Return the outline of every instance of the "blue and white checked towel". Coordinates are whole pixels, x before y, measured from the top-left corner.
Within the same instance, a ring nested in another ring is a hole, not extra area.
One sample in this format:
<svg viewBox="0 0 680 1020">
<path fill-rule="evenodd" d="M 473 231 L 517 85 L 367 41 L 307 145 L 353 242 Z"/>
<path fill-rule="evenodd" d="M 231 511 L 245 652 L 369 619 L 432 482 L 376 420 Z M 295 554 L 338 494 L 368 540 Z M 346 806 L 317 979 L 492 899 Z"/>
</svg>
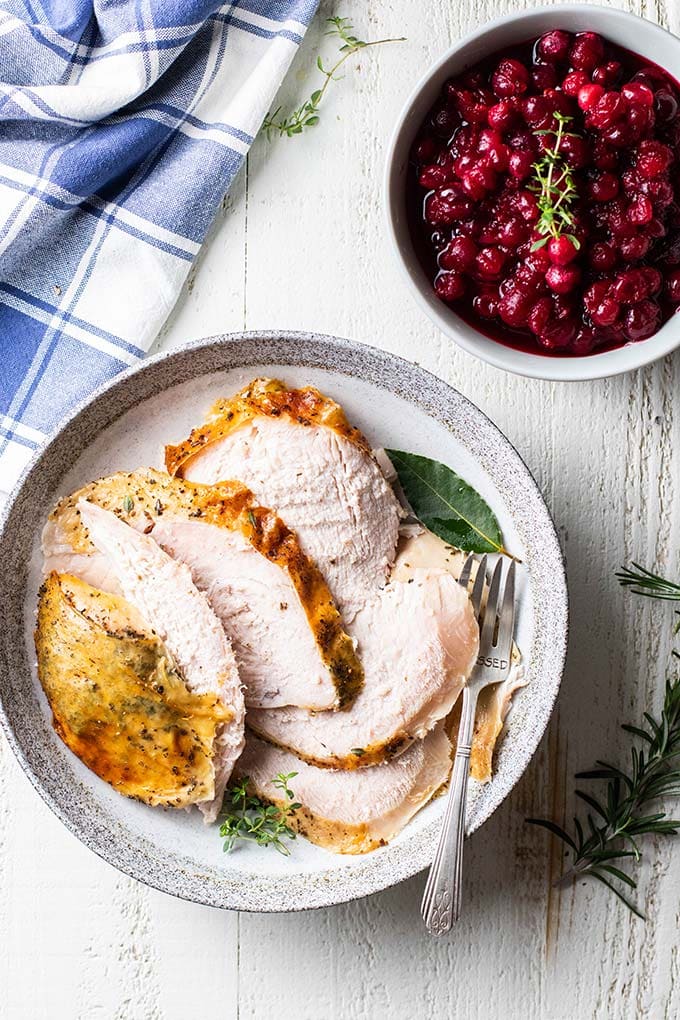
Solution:
<svg viewBox="0 0 680 1020">
<path fill-rule="evenodd" d="M 0 490 L 9 491 L 33 452 L 69 408 L 103 382 L 144 355 L 170 311 L 217 208 L 237 172 L 314 13 L 318 0 L 238 0 L 224 5 L 210 0 L 1 0 L 0 5 Z"/>
</svg>

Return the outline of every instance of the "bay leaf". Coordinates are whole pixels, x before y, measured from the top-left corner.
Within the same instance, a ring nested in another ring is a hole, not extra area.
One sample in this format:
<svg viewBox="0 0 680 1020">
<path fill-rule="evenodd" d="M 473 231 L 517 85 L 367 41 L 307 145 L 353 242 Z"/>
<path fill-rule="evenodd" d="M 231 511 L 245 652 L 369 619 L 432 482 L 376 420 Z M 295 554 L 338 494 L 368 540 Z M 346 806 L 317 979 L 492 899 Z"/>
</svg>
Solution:
<svg viewBox="0 0 680 1020">
<path fill-rule="evenodd" d="M 402 451 L 385 450 L 395 468 L 405 495 L 416 517 L 429 529 L 446 542 L 466 552 L 508 554 L 503 545 L 502 533 L 496 516 L 478 492 L 448 466 L 426 457 Z"/>
</svg>

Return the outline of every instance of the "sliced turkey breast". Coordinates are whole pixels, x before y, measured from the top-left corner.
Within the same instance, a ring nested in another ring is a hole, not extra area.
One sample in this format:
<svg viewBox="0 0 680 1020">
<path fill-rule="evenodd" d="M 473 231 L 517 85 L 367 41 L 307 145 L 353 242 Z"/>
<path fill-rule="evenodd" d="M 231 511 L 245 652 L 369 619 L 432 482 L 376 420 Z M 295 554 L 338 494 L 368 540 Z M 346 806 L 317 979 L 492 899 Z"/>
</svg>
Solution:
<svg viewBox="0 0 680 1020">
<path fill-rule="evenodd" d="M 352 639 L 343 630 L 342 620 L 319 569 L 303 554 L 295 534 L 271 511 L 257 506 L 251 492 L 238 482 L 210 486 L 194 484 L 148 468 L 131 473 L 119 473 L 94 482 L 61 501 L 50 516 L 42 537 L 46 571 L 69 571 L 106 590 L 116 590 L 116 574 L 107 555 L 95 549 L 77 507 L 82 498 L 112 512 L 139 531 L 151 534 L 156 543 L 174 558 L 189 566 L 195 586 L 205 593 L 232 642 L 248 705 L 263 707 L 294 705 L 316 710 L 348 706 L 361 686 L 363 674 Z"/>
<path fill-rule="evenodd" d="M 513 665 L 505 682 L 488 686 L 480 692 L 477 706 L 471 753 L 470 774 L 476 781 L 487 782 L 492 778 L 493 755 L 515 692 L 525 685 L 520 652 L 517 646 L 513 645 L 512 659 Z M 406 582 L 415 575 L 415 571 L 428 567 L 441 567 L 458 580 L 468 555 L 450 546 L 437 536 L 419 524 L 403 526 L 392 578 Z M 460 720 L 460 706 L 458 702 L 447 722 L 447 729 L 454 746 Z M 476 566 L 472 572 L 471 583 L 476 575 Z"/>
<path fill-rule="evenodd" d="M 375 767 L 350 771 L 338 771 L 317 768 L 302 761 L 291 754 L 248 734 L 245 750 L 237 765 L 238 776 L 249 778 L 249 789 L 256 795 L 281 807 L 280 792 L 272 784 L 272 778 L 280 774 L 298 773 L 288 783 L 301 807 L 286 818 L 290 827 L 316 844 L 337 853 L 356 854 L 369 852 L 393 839 L 424 804 L 428 802 L 447 780 L 451 766 L 451 745 L 441 723 L 423 740 L 416 741 L 399 757 Z"/>
<path fill-rule="evenodd" d="M 53 713 L 53 727 L 67 746 L 94 772 L 121 793 L 154 806 L 182 808 L 215 798 L 215 743 L 221 730 L 234 722 L 234 711 L 216 689 L 201 693 L 191 690 L 179 672 L 170 652 L 137 611 L 120 596 L 103 593 L 75 577 L 51 573 L 41 588 L 35 637 L 39 677 Z M 227 656 L 223 669 L 231 667 Z"/>
<path fill-rule="evenodd" d="M 364 686 L 350 710 L 342 713 L 311 713 L 295 708 L 248 711 L 248 726 L 261 737 L 320 767 L 351 769 L 370 765 L 389 759 L 426 734 L 450 712 L 476 659 L 478 648 L 478 628 L 468 595 L 446 571 L 434 569 L 416 571 L 411 582 L 391 582 L 366 603 L 347 629 L 357 643 L 365 674 Z"/>
<path fill-rule="evenodd" d="M 197 482 L 212 483 L 235 477 L 251 488 L 258 500 L 273 508 L 298 535 L 303 550 L 320 568 L 347 623 L 387 578 L 394 559 L 401 513 L 398 501 L 361 433 L 349 425 L 340 406 L 311 387 L 290 390 L 278 380 L 257 379 L 230 399 L 221 400 L 213 407 L 209 420 L 178 445 L 166 447 L 166 465 L 169 472 Z"/>
<path fill-rule="evenodd" d="M 228 638 L 205 597 L 194 585 L 188 567 L 175 561 L 162 550 L 151 537 L 133 529 L 109 511 L 81 499 L 76 506 L 91 541 L 109 560 L 124 596 L 150 625 L 167 648 L 192 693 L 216 695 L 231 712 L 231 720 L 221 726 L 215 737 L 214 776 L 214 798 L 198 805 L 207 821 L 213 821 L 218 814 L 227 782 L 244 745 L 244 727 L 245 707 L 237 666 Z"/>
</svg>

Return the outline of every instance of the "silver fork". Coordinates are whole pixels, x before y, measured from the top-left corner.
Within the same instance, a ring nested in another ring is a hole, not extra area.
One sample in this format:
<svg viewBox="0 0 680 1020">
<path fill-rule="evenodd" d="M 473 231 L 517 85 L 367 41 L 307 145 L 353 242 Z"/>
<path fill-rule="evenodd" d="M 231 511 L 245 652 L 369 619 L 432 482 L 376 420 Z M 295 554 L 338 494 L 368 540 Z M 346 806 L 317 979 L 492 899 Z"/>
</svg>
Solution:
<svg viewBox="0 0 680 1020">
<path fill-rule="evenodd" d="M 485 607 L 482 611 L 487 559 L 485 555 L 479 563 L 471 595 L 472 604 L 480 625 L 480 642 L 477 663 L 464 689 L 456 751 L 444 822 L 436 854 L 428 876 L 420 912 L 428 931 L 434 935 L 445 934 L 460 917 L 463 849 L 469 765 L 478 695 L 487 685 L 503 681 L 509 674 L 514 624 L 514 600 L 515 562 L 510 563 L 501 595 L 503 560 L 499 559 L 493 573 Z M 475 558 L 471 555 L 466 561 L 458 582 L 467 590 Z"/>
</svg>

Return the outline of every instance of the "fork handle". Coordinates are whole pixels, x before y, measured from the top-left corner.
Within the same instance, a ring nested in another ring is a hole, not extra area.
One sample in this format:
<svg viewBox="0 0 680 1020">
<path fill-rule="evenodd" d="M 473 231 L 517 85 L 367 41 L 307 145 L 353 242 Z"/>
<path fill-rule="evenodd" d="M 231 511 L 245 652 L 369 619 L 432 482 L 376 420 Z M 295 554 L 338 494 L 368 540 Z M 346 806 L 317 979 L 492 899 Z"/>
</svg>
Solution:
<svg viewBox="0 0 680 1020">
<path fill-rule="evenodd" d="M 427 929 L 433 935 L 442 935 L 450 930 L 453 923 L 459 919 L 461 903 L 463 848 L 465 832 L 465 817 L 470 758 L 478 691 L 466 686 L 463 691 L 462 709 L 453 768 L 444 823 L 434 860 L 429 873 L 421 908 L 421 913 Z"/>
</svg>

